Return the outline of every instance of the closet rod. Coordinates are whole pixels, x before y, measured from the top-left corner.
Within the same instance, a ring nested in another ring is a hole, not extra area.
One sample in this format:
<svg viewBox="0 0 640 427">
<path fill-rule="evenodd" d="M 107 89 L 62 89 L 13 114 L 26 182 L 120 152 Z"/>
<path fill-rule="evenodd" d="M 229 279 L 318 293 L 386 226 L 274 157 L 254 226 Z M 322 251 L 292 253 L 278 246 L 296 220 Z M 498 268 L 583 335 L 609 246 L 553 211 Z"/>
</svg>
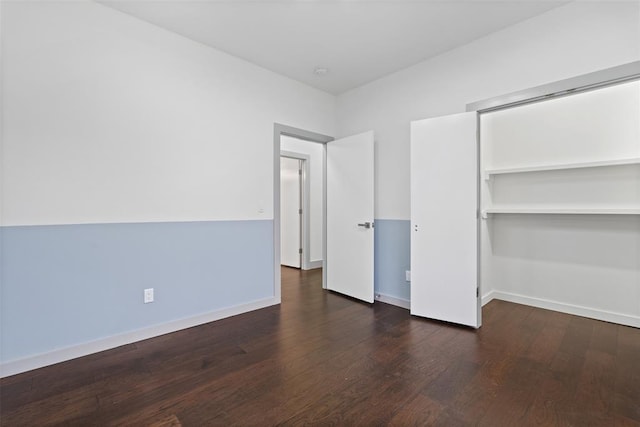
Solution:
<svg viewBox="0 0 640 427">
<path fill-rule="evenodd" d="M 527 104 L 587 91 L 640 79 L 640 60 L 630 63 L 594 72 L 548 84 L 488 99 L 467 104 L 466 111 L 475 111 L 482 113 L 515 107 Z"/>
</svg>

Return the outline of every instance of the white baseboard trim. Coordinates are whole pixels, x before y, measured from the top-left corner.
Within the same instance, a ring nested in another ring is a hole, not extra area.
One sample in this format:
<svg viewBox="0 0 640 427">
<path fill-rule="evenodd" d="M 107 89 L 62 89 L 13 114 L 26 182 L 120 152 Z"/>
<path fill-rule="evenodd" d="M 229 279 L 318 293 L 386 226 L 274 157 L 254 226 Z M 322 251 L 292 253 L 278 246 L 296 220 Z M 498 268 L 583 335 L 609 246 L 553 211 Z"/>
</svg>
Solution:
<svg viewBox="0 0 640 427">
<path fill-rule="evenodd" d="M 599 320 L 640 328 L 640 316 L 619 313 L 588 307 L 581 306 L 555 301 L 506 292 L 498 291 L 491 291 L 492 299 L 502 300 L 536 307 Z"/>
<path fill-rule="evenodd" d="M 277 298 L 271 297 L 236 306 L 225 308 L 207 313 L 198 315 L 140 329 L 84 343 L 63 348 L 16 360 L 0 363 L 0 379 L 9 376 L 62 362 L 124 345 L 207 323 L 278 304 Z"/>
<path fill-rule="evenodd" d="M 377 293 L 375 295 L 375 300 L 378 301 L 396 306 L 409 310 L 410 310 L 410 301 L 408 300 L 395 297 L 383 294 Z"/>
<path fill-rule="evenodd" d="M 318 260 L 314 261 L 310 261 L 306 266 L 305 270 L 310 270 L 315 269 L 322 268 L 323 264 L 323 261 L 321 260 Z"/>
<path fill-rule="evenodd" d="M 488 303 L 492 301 L 495 297 L 495 293 L 493 290 L 482 296 L 481 301 L 481 305 L 484 306 Z"/>
</svg>

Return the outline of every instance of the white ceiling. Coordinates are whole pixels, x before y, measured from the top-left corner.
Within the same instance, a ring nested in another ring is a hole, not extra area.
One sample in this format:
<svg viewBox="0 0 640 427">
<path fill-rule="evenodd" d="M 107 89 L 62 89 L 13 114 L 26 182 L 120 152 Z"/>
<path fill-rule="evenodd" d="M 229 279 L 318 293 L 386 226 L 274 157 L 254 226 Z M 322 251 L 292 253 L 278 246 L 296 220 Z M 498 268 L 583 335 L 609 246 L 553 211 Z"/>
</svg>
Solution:
<svg viewBox="0 0 640 427">
<path fill-rule="evenodd" d="M 324 0 L 273 1 L 165 0 L 156 1 L 132 0 L 102 0 L 101 3 L 289 77 L 330 93 L 338 94 L 419 62 L 488 34 L 545 12 L 568 2 L 564 1 L 481 1 L 388 0 L 384 1 Z M 316 67 L 325 67 L 329 69 L 328 75 L 319 76 L 312 73 Z"/>
</svg>

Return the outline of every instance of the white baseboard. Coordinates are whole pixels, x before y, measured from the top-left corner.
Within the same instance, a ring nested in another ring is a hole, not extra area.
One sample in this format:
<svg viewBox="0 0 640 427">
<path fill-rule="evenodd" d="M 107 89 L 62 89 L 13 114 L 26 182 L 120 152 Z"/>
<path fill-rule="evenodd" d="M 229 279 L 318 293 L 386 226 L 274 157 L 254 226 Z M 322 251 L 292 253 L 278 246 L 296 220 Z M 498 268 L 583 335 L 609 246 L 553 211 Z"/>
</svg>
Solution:
<svg viewBox="0 0 640 427">
<path fill-rule="evenodd" d="M 481 301 L 481 305 L 483 306 L 492 301 L 495 297 L 495 292 L 493 291 L 491 291 L 486 294 L 482 296 Z"/>
<path fill-rule="evenodd" d="M 321 260 L 316 260 L 314 261 L 310 261 L 306 266 L 305 270 L 309 270 L 321 268 L 323 267 L 323 261 Z"/>
<path fill-rule="evenodd" d="M 218 310 L 145 328 L 80 344 L 24 358 L 6 362 L 0 364 L 0 378 L 55 364 L 124 345 L 173 332 L 255 310 L 278 304 L 277 298 L 271 297 L 244 304 Z"/>
<path fill-rule="evenodd" d="M 640 316 L 631 315 L 607 311 L 589 307 L 574 305 L 556 301 L 526 296 L 507 292 L 497 291 L 493 291 L 486 295 L 491 295 L 491 299 L 497 299 L 537 307 L 590 318 L 624 325 L 633 327 L 640 328 Z"/>
<path fill-rule="evenodd" d="M 410 310 L 410 300 L 407 300 L 394 297 L 388 295 L 382 294 L 377 293 L 375 296 L 375 300 L 379 301 Z M 488 303 L 496 297 L 494 291 L 490 291 L 489 293 L 485 294 L 482 298 L 482 307 Z"/>
<path fill-rule="evenodd" d="M 378 301 L 396 306 L 409 310 L 410 310 L 410 301 L 408 300 L 395 297 L 383 294 L 377 293 L 375 295 L 375 300 Z"/>
</svg>

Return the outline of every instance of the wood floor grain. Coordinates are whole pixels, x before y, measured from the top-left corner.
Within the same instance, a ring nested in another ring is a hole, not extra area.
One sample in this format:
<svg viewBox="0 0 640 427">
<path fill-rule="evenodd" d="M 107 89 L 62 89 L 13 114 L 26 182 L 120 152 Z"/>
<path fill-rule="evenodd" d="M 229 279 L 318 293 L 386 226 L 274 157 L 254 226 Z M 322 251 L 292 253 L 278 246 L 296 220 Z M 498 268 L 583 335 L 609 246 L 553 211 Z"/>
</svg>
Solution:
<svg viewBox="0 0 640 427">
<path fill-rule="evenodd" d="M 532 426 L 640 426 L 640 330 L 495 300 L 483 308 L 484 326 L 477 331 L 448 324 L 411 317 L 406 310 L 378 302 L 371 306 L 321 289 L 321 272 L 282 268 L 282 304 L 140 342 L 0 380 L 0 425 L 5 426 L 77 425 L 187 426 L 232 425 L 250 426 L 291 425 L 381 426 L 437 425 Z"/>
</svg>

